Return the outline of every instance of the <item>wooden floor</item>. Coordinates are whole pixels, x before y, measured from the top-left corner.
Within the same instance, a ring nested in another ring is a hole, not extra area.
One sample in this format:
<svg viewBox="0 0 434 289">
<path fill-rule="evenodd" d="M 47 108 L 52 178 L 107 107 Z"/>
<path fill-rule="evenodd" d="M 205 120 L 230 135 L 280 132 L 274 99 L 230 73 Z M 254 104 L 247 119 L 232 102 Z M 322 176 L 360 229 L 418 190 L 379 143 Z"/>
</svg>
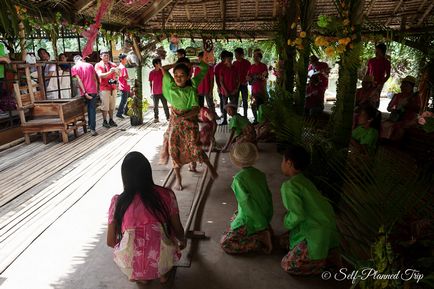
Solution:
<svg viewBox="0 0 434 289">
<path fill-rule="evenodd" d="M 85 195 L 88 190 L 133 147 L 144 138 L 154 129 L 160 129 L 165 123 L 154 124 L 148 112 L 142 126 L 132 128 L 128 120 L 118 121 L 119 127 L 107 129 L 101 127 L 102 119 L 97 119 L 97 125 L 98 136 L 93 137 L 88 133 L 83 135 L 81 131 L 77 139 L 71 134 L 69 143 L 65 144 L 59 142 L 57 135 L 53 135 L 54 140 L 45 146 L 41 140 L 37 140 L 28 145 L 23 143 L 5 151 L 0 152 L 0 181 L 1 185 L 0 198 L 0 274 L 16 258 L 47 228 L 67 210 Z M 86 161 L 81 160 L 87 156 Z"/>
</svg>

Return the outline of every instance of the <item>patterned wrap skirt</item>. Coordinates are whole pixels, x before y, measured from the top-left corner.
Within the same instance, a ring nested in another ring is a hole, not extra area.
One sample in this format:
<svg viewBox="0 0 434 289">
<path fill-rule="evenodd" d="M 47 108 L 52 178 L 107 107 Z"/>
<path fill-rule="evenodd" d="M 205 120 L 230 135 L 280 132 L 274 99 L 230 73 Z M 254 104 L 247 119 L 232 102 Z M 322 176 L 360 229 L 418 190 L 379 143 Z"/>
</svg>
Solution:
<svg viewBox="0 0 434 289">
<path fill-rule="evenodd" d="M 298 244 L 285 255 L 281 261 L 281 267 L 288 273 L 295 275 L 309 275 L 320 274 L 324 269 L 327 263 L 326 259 L 318 260 L 310 260 L 308 254 L 307 241 L 303 241 Z"/>
<path fill-rule="evenodd" d="M 169 126 L 165 134 L 164 139 L 163 148 L 160 154 L 160 163 L 167 163 L 169 155 L 172 159 L 174 169 L 175 168 L 179 168 L 186 164 L 193 162 L 202 162 L 207 159 L 207 156 L 200 146 L 198 119 L 197 116 L 187 118 L 182 115 L 186 111 L 182 111 L 172 108 L 172 112 L 170 118 Z"/>
</svg>

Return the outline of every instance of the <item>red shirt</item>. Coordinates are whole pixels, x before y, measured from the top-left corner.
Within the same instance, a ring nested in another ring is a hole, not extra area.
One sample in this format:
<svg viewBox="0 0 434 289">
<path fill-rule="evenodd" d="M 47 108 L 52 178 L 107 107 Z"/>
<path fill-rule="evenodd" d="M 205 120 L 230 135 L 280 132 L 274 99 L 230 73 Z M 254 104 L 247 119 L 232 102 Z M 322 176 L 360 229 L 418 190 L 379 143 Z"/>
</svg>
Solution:
<svg viewBox="0 0 434 289">
<path fill-rule="evenodd" d="M 214 79 L 214 72 L 212 68 L 213 67 L 210 67 L 207 72 L 207 73 L 204 78 L 201 82 L 198 87 L 198 94 L 201 95 L 207 95 L 210 93 L 211 87 L 213 83 Z M 200 67 L 196 66 L 194 70 L 194 76 L 198 75 L 201 72 Z"/>
<path fill-rule="evenodd" d="M 116 85 L 111 85 L 107 82 L 111 79 L 115 80 L 117 75 L 113 72 L 112 74 L 104 78 L 103 77 L 99 77 L 100 89 L 100 91 L 111 91 L 116 89 Z M 95 71 L 101 73 L 105 73 L 109 72 L 111 68 L 115 68 L 116 66 L 113 62 L 108 62 L 105 66 L 103 61 L 98 62 L 100 63 L 95 64 Z"/>
<path fill-rule="evenodd" d="M 268 68 L 264 63 L 261 63 L 257 64 L 253 64 L 251 65 L 247 75 L 253 78 L 251 86 L 252 86 L 252 95 L 263 94 L 265 93 L 266 89 L 266 80 L 261 78 L 263 77 L 263 76 L 268 74 Z"/>
<path fill-rule="evenodd" d="M 315 70 L 319 72 L 321 74 L 319 74 L 321 81 L 321 86 L 324 90 L 328 88 L 328 77 L 330 69 L 327 63 L 323 62 L 319 62 L 315 65 L 309 64 L 308 69 L 308 71 L 313 70 Z"/>
<path fill-rule="evenodd" d="M 315 107 L 319 107 L 324 105 L 324 94 L 325 90 L 323 89 L 321 84 L 315 85 L 309 83 L 306 89 L 306 93 L 305 108 L 310 109 Z"/>
<path fill-rule="evenodd" d="M 119 80 L 119 90 L 124 91 L 130 91 L 130 87 L 127 81 L 128 77 L 129 79 L 127 68 L 122 64 L 120 64 L 119 67 L 120 71 Z"/>
<path fill-rule="evenodd" d="M 90 64 L 86 62 L 79 62 L 71 68 L 71 73 L 72 77 L 78 76 L 82 82 L 84 87 L 85 91 L 90 94 L 97 94 L 97 87 L 95 79 L 95 70 L 92 64 Z M 81 94 L 84 95 L 84 91 L 81 91 Z"/>
<path fill-rule="evenodd" d="M 163 94 L 162 90 L 162 86 L 163 74 L 161 69 L 159 70 L 155 70 L 155 69 L 151 71 L 149 75 L 149 81 L 152 82 L 152 94 L 155 95 L 159 95 Z"/>
<path fill-rule="evenodd" d="M 248 60 L 244 59 L 239 60 L 241 61 L 236 60 L 233 64 L 234 68 L 237 70 L 239 77 L 240 81 L 240 85 L 247 85 L 247 78 L 246 80 L 247 74 L 251 66 L 251 64 Z"/>
<path fill-rule="evenodd" d="M 239 82 L 238 73 L 236 69 L 232 66 L 229 67 L 223 64 L 220 70 L 220 76 L 219 78 L 222 83 L 223 81 L 223 84 L 226 90 L 226 95 L 225 94 L 225 92 L 221 86 L 221 93 L 228 97 L 237 87 Z"/>
<path fill-rule="evenodd" d="M 368 67 L 367 74 L 373 76 L 376 83 L 380 85 L 385 83 L 386 79 L 386 74 L 390 74 L 391 66 L 390 61 L 385 58 L 373 58 L 368 61 Z"/>
<path fill-rule="evenodd" d="M 222 66 L 223 68 L 223 64 L 224 63 L 220 62 L 219 63 L 215 65 L 214 69 L 214 73 L 216 80 L 217 85 L 220 89 L 220 73 Z"/>
</svg>

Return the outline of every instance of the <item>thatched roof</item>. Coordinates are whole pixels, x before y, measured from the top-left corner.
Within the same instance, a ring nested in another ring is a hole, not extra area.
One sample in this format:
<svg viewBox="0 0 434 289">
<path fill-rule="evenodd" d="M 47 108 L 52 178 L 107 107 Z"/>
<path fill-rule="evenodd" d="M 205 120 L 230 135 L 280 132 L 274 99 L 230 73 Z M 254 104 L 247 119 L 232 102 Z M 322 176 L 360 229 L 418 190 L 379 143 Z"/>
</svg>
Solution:
<svg viewBox="0 0 434 289">
<path fill-rule="evenodd" d="M 122 0 L 116 0 L 111 13 L 104 16 L 104 22 L 120 27 L 134 27 L 150 32 L 175 31 L 196 36 L 208 33 L 231 37 L 249 37 L 254 36 L 259 37 L 270 36 L 276 30 L 278 17 L 282 9 L 281 0 L 148 0 L 137 0 L 132 4 L 128 5 Z M 364 11 L 364 31 L 384 31 L 385 29 L 404 30 L 414 33 L 421 31 L 434 33 L 434 0 L 365 0 Z M 95 16 L 97 7 L 97 1 L 80 0 L 76 1 L 64 0 L 64 4 L 69 2 L 75 12 L 90 16 Z M 333 0 L 317 0 L 315 18 L 319 15 L 336 15 L 337 11 Z"/>
</svg>

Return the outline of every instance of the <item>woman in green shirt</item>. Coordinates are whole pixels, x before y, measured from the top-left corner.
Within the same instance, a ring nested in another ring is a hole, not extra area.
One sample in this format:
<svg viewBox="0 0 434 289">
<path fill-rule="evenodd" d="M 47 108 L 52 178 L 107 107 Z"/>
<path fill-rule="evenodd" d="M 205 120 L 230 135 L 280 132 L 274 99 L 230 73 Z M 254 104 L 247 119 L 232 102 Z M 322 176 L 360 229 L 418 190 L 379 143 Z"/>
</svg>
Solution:
<svg viewBox="0 0 434 289">
<path fill-rule="evenodd" d="M 231 254 L 244 253 L 261 250 L 266 253 L 270 253 L 272 249 L 271 232 L 270 222 L 273 214 L 272 196 L 268 186 L 265 174 L 259 170 L 253 167 L 258 157 L 258 152 L 256 146 L 250 143 L 241 143 L 234 146 L 231 151 L 230 157 L 233 164 L 241 169 L 233 178 L 232 186 L 238 206 L 227 233 L 222 236 L 221 245 L 223 250 L 227 253 Z"/>
<path fill-rule="evenodd" d="M 226 113 L 231 117 L 229 124 L 229 128 L 231 129 L 231 133 L 229 138 L 227 142 L 222 150 L 223 152 L 227 152 L 228 148 L 233 142 L 240 143 L 248 142 L 252 143 L 256 145 L 256 134 L 254 126 L 251 124 L 247 118 L 240 115 L 237 111 L 237 105 L 230 103 L 225 106 Z"/>
<path fill-rule="evenodd" d="M 163 94 L 171 106 L 172 113 L 170 117 L 169 127 L 166 133 L 168 140 L 168 148 L 175 172 L 177 181 L 177 185 L 179 190 L 183 189 L 180 170 L 183 165 L 196 161 L 205 163 L 214 179 L 218 176 L 216 170 L 211 164 L 207 156 L 199 144 L 199 136 L 198 119 L 199 107 L 197 93 L 197 88 L 201 81 L 207 73 L 208 67 L 203 61 L 200 65 L 201 70 L 199 74 L 191 79 L 189 75 L 190 69 L 186 64 L 180 63 L 175 66 L 173 71 L 174 77 L 168 72 L 163 69 Z"/>
<path fill-rule="evenodd" d="M 307 275 L 320 273 L 326 264 L 326 260 L 330 249 L 337 247 L 339 243 L 334 212 L 328 200 L 324 197 L 320 193 L 312 182 L 301 173 L 308 166 L 310 161 L 309 155 L 303 147 L 299 146 L 293 146 L 286 151 L 281 164 L 281 170 L 285 175 L 291 177 L 281 185 L 281 194 L 284 206 L 288 211 L 284 218 L 284 227 L 289 230 L 289 238 L 287 234 L 286 241 L 289 241 L 289 252 L 282 258 L 281 265 L 284 270 L 289 273 L 299 275 Z"/>
</svg>

